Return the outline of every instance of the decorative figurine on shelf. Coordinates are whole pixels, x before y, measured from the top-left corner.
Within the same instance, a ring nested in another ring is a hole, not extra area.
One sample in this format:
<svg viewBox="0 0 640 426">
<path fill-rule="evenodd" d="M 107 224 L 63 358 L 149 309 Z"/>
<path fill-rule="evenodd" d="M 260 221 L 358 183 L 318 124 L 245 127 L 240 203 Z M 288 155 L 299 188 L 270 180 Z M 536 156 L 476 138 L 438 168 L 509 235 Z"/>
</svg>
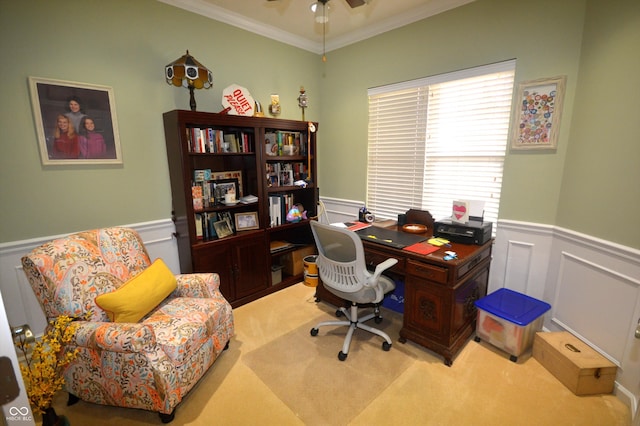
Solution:
<svg viewBox="0 0 640 426">
<path fill-rule="evenodd" d="M 260 102 L 256 100 L 255 102 L 254 117 L 264 117 L 264 115 L 261 103 Z"/>
<path fill-rule="evenodd" d="M 299 106 L 302 110 L 302 121 L 305 121 L 305 109 L 307 108 L 308 104 L 308 97 L 305 90 L 303 86 L 301 86 L 300 89 L 300 94 L 298 97 L 298 102 Z"/>
<path fill-rule="evenodd" d="M 289 211 L 286 216 L 286 221 L 292 223 L 296 223 L 307 219 L 307 212 L 304 208 L 302 204 L 295 204 Z"/>
<path fill-rule="evenodd" d="M 276 116 L 280 114 L 281 112 L 281 108 L 279 99 L 279 95 L 275 94 L 271 94 L 271 103 L 269 106 L 269 111 L 271 115 Z"/>
</svg>

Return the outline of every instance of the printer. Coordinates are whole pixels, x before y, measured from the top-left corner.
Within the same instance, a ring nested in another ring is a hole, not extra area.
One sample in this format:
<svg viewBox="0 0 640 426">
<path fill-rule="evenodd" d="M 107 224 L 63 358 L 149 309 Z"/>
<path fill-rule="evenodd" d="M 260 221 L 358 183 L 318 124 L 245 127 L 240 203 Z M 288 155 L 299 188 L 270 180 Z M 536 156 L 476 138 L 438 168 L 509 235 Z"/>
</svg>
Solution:
<svg viewBox="0 0 640 426">
<path fill-rule="evenodd" d="M 434 222 L 433 233 L 435 237 L 441 237 L 453 242 L 460 243 L 481 245 L 489 241 L 492 235 L 492 223 L 483 221 L 482 218 L 470 218 L 470 220 L 464 223 L 455 222 L 450 219 L 445 219 Z"/>
</svg>

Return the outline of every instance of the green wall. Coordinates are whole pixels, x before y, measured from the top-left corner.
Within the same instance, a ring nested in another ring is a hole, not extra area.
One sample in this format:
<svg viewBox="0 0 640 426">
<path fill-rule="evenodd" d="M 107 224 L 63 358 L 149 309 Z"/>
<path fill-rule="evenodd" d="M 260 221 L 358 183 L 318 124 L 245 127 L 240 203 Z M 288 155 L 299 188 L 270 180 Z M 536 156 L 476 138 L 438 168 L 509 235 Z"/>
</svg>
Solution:
<svg viewBox="0 0 640 426">
<path fill-rule="evenodd" d="M 171 199 L 162 118 L 163 112 L 175 109 L 189 109 L 188 90 L 167 85 L 164 80 L 164 66 L 183 55 L 186 49 L 198 60 L 213 71 L 215 81 L 213 89 L 196 91 L 197 110 L 215 112 L 221 111 L 222 90 L 234 82 L 243 85 L 264 105 L 269 103 L 271 93 L 279 93 L 282 105 L 282 118 L 301 119 L 297 101 L 300 86 L 304 85 L 312 101 L 305 118 L 318 121 L 319 89 L 319 71 L 316 66 L 317 55 L 151 0 L 89 0 L 28 0 L 21 2 L 0 0 L 0 70 L 3 100 L 0 104 L 0 201 L 2 210 L 0 224 L 0 243 L 111 225 L 127 224 L 171 218 Z M 105 85 L 113 88 L 124 164 L 118 166 L 41 166 L 27 80 L 30 76 Z"/>
<path fill-rule="evenodd" d="M 610 2 L 589 1 L 585 24 L 583 53 L 581 57 L 579 83 L 575 98 L 574 117 L 571 124 L 571 137 L 564 169 L 557 221 L 558 225 L 633 247 L 640 248 L 640 226 L 636 223 L 640 217 L 640 124 L 638 104 L 640 100 L 640 1 L 632 0 Z"/>
<path fill-rule="evenodd" d="M 506 159 L 500 218 L 561 226 L 640 249 L 640 231 L 603 228 L 604 218 L 640 215 L 638 124 L 634 110 L 640 85 L 638 0 L 579 0 L 539 0 L 534 7 L 526 0 L 481 0 L 327 54 L 328 62 L 322 63 L 319 56 L 152 0 L 125 1 L 31 0 L 20 3 L 0 0 L 0 48 L 4 101 L 0 107 L 0 206 L 0 243 L 96 227 L 169 218 L 171 205 L 161 113 L 170 109 L 188 109 L 188 91 L 165 85 L 162 67 L 188 50 L 214 73 L 214 89 L 196 92 L 199 110 L 219 112 L 222 89 L 234 82 L 246 86 L 266 107 L 271 93 L 280 93 L 284 118 L 300 119 L 296 100 L 300 84 L 305 86 L 311 102 L 305 118 L 319 121 L 319 185 L 323 196 L 363 201 L 366 189 L 367 88 L 514 58 L 517 62 L 516 81 L 567 75 L 567 89 L 557 152 L 509 152 Z M 40 161 L 26 77 L 32 76 L 106 85 L 114 89 L 124 165 L 120 166 L 43 167 Z"/>
<path fill-rule="evenodd" d="M 322 116 L 324 122 L 343 122 L 341 126 L 332 125 L 324 132 L 321 158 L 335 151 L 347 150 L 350 155 L 337 158 L 335 165 L 337 173 L 346 171 L 354 185 L 343 185 L 343 181 L 321 174 L 321 188 L 327 193 L 343 198 L 363 199 L 366 187 L 367 88 L 517 58 L 516 81 L 528 80 L 564 74 L 568 76 L 566 103 L 557 152 L 532 154 L 519 152 L 510 153 L 506 161 L 500 214 L 500 218 L 554 224 L 568 140 L 570 123 L 578 71 L 585 1 L 570 1 L 540 0 L 533 9 L 529 1 L 497 0 L 481 0 L 329 54 L 327 69 L 322 82 L 324 105 Z M 341 100 L 330 104 L 327 99 Z M 347 126 L 345 116 L 352 124 Z"/>
<path fill-rule="evenodd" d="M 640 226 L 603 227 L 604 220 L 611 218 L 636 218 L 640 216 L 640 133 L 636 107 L 640 88 L 640 25 L 637 0 L 616 0 L 604 2 L 596 0 L 540 0 L 534 3 L 522 0 L 478 0 L 470 4 L 345 48 L 329 53 L 322 79 L 323 107 L 321 116 L 324 126 L 319 150 L 321 159 L 331 157 L 331 164 L 321 163 L 320 185 L 323 194 L 340 198 L 363 200 L 366 190 L 367 88 L 517 58 L 516 82 L 561 75 L 567 75 L 567 86 L 557 151 L 507 151 L 499 217 L 504 219 L 556 225 L 640 249 Z"/>
</svg>

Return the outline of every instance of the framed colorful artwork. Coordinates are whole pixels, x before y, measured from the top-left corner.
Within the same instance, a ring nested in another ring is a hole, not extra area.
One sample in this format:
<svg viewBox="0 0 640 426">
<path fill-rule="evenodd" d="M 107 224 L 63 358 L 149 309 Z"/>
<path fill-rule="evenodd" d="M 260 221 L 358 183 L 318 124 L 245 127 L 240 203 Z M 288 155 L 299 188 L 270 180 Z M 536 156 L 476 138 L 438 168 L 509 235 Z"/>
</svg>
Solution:
<svg viewBox="0 0 640 426">
<path fill-rule="evenodd" d="M 32 105 L 42 164 L 47 165 L 118 164 L 122 163 L 113 89 L 106 86 L 33 77 L 29 77 L 29 82 Z"/>
<path fill-rule="evenodd" d="M 560 125 L 566 81 L 566 76 L 558 76 L 560 77 L 533 80 L 519 83 L 517 92 L 517 96 L 513 109 L 513 116 L 514 122 L 512 126 L 511 148 L 517 150 L 544 149 L 556 149 Z"/>
</svg>

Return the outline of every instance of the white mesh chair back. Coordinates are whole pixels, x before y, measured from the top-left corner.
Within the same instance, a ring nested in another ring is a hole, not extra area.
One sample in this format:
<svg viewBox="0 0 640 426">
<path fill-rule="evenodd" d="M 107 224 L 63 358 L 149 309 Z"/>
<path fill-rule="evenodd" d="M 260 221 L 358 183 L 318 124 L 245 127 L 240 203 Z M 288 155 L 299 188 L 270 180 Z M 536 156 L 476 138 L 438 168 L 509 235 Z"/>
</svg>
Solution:
<svg viewBox="0 0 640 426">
<path fill-rule="evenodd" d="M 366 286 L 371 275 L 366 268 L 363 246 L 359 236 L 352 231 L 345 229 L 312 221 L 311 226 L 319 253 L 316 263 L 318 267 L 320 277 L 324 285 L 328 286 L 345 293 L 354 293 L 360 291 Z"/>
</svg>

